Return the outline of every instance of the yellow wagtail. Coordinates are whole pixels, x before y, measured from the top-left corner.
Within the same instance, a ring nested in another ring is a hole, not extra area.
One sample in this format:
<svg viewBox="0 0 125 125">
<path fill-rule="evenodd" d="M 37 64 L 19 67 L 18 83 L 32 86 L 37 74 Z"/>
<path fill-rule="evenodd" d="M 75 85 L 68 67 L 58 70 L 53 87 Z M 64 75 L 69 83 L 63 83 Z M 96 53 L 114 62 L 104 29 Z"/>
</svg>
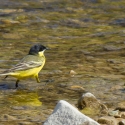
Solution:
<svg viewBox="0 0 125 125">
<path fill-rule="evenodd" d="M 38 83 L 40 82 L 39 77 L 38 79 L 38 74 L 43 67 L 45 63 L 45 59 L 44 52 L 47 48 L 45 46 L 37 44 L 37 45 L 32 46 L 29 51 L 28 55 L 23 58 L 20 62 L 10 69 L 9 69 L 5 71 L 1 74 L 0 75 L 3 76 L 4 74 L 6 79 L 8 76 L 12 76 L 17 78 L 17 80 L 15 86 L 17 89 L 19 81 L 22 79 L 28 78 L 31 77 L 35 78 Z"/>
</svg>

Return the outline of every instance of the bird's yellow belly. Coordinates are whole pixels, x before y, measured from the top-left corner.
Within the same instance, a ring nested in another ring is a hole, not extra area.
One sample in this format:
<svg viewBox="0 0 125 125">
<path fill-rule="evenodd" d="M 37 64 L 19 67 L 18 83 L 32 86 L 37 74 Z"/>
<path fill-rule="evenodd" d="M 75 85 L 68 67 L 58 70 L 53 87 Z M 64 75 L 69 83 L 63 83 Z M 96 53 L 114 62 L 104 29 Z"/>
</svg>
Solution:
<svg viewBox="0 0 125 125">
<path fill-rule="evenodd" d="M 43 66 L 41 66 L 39 67 L 30 69 L 23 71 L 16 71 L 15 73 L 11 74 L 12 76 L 17 78 L 18 79 L 23 79 L 37 76 L 40 71 L 41 70 Z"/>
</svg>

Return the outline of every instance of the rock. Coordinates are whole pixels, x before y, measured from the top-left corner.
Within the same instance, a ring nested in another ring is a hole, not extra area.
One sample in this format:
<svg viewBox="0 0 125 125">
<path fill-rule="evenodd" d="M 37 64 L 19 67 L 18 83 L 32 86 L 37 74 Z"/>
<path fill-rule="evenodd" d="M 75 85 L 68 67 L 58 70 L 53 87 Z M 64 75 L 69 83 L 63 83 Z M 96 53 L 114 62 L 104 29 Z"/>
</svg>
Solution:
<svg viewBox="0 0 125 125">
<path fill-rule="evenodd" d="M 107 115 L 108 114 L 108 110 L 106 105 L 105 105 L 98 100 L 96 98 L 94 95 L 88 92 L 88 93 L 83 94 L 82 96 L 78 101 L 77 106 L 81 111 L 83 113 L 90 116 L 94 116 L 93 117 L 100 114 L 103 115 Z"/>
<path fill-rule="evenodd" d="M 116 111 L 109 111 L 108 114 L 110 116 L 114 116 L 116 118 L 120 118 L 121 116 L 119 112 L 119 110 L 114 110 Z"/>
<path fill-rule="evenodd" d="M 113 86 L 112 86 L 110 90 L 112 91 L 119 90 L 123 88 L 121 85 L 115 85 Z"/>
<path fill-rule="evenodd" d="M 101 0 L 80 0 L 83 2 L 88 2 L 86 3 L 90 2 L 95 3 L 99 3 L 103 1 Z"/>
<path fill-rule="evenodd" d="M 82 96 L 78 101 L 78 108 L 81 109 L 82 109 L 86 107 L 93 107 L 94 105 L 94 107 L 100 104 L 95 105 L 95 104 L 92 103 L 96 101 L 97 102 L 98 102 L 95 96 L 92 94 L 88 92 L 88 93 L 83 94 Z"/>
<path fill-rule="evenodd" d="M 4 39 L 19 39 L 23 38 L 23 36 L 18 34 L 19 33 L 5 33 L 2 35 Z"/>
<path fill-rule="evenodd" d="M 107 116 L 106 116 L 99 118 L 98 121 L 100 124 L 113 125 L 117 125 L 117 121 L 118 122 L 114 117 Z"/>
<path fill-rule="evenodd" d="M 9 13 L 22 12 L 25 10 L 23 9 L 14 9 L 10 8 L 12 9 L 0 9 L 0 13 L 11 14 Z"/>
<path fill-rule="evenodd" d="M 80 109 L 89 108 L 93 110 L 94 111 L 99 112 L 103 110 L 107 110 L 107 107 L 98 100 L 96 98 L 94 95 L 88 92 L 88 93 L 83 94 L 82 96 L 78 101 L 78 108 Z"/>
<path fill-rule="evenodd" d="M 85 91 L 85 88 L 82 87 L 77 85 L 73 85 L 72 87 L 71 85 L 69 89 L 76 91 L 80 91 L 81 90 Z"/>
<path fill-rule="evenodd" d="M 114 110 L 125 111 L 125 101 L 118 103 L 118 107 Z"/>
<path fill-rule="evenodd" d="M 82 27 L 86 27 L 85 23 L 77 19 L 65 19 L 67 20 L 63 20 L 59 23 L 61 23 L 61 25 L 69 27 L 79 28 Z"/>
<path fill-rule="evenodd" d="M 1 118 L 1 121 L 11 121 L 16 120 L 18 119 L 13 116 L 7 114 L 3 114 Z"/>
<path fill-rule="evenodd" d="M 44 123 L 43 125 L 100 125 L 97 122 L 90 118 L 86 116 L 77 110 L 77 109 L 67 102 L 63 100 L 60 100 L 56 106 L 53 112 L 49 117 Z"/>
<path fill-rule="evenodd" d="M 20 22 L 19 21 L 9 20 L 6 19 L 5 21 L 5 19 L 3 20 L 4 19 L 0 20 L 1 23 L 8 24 L 20 24 Z"/>
<path fill-rule="evenodd" d="M 125 48 L 123 47 L 119 47 L 112 45 L 106 45 L 105 47 L 104 45 L 104 50 L 109 51 L 117 51 Z"/>
<path fill-rule="evenodd" d="M 114 116 L 116 118 L 121 118 L 121 115 L 119 114 Z"/>
<path fill-rule="evenodd" d="M 85 55 L 91 55 L 91 52 L 83 50 L 82 49 L 82 53 Z"/>
<path fill-rule="evenodd" d="M 12 109 L 17 110 L 25 110 L 26 108 L 27 107 L 19 106 L 13 106 Z"/>
<path fill-rule="evenodd" d="M 121 120 L 119 123 L 119 125 L 125 125 L 125 120 Z"/>
<path fill-rule="evenodd" d="M 70 75 L 73 76 L 77 74 L 74 70 L 70 70 Z"/>
<path fill-rule="evenodd" d="M 32 123 L 30 122 L 22 122 L 18 123 L 18 125 L 32 125 Z"/>
<path fill-rule="evenodd" d="M 107 62 L 114 64 L 121 64 L 122 62 L 118 60 L 114 59 L 108 59 Z"/>
<path fill-rule="evenodd" d="M 125 120 L 125 112 L 121 112 L 120 114 L 122 119 L 123 117 Z"/>
<path fill-rule="evenodd" d="M 123 18 L 119 19 L 116 19 L 112 22 L 110 24 L 123 26 L 124 28 L 125 24 L 125 19 Z"/>
</svg>

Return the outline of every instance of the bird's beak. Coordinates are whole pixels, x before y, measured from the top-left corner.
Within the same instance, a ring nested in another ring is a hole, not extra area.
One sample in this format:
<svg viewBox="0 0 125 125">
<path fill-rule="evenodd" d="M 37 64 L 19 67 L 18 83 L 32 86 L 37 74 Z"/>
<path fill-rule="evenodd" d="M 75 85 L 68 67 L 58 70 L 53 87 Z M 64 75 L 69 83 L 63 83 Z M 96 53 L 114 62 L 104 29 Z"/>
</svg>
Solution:
<svg viewBox="0 0 125 125">
<path fill-rule="evenodd" d="M 50 48 L 46 47 L 46 50 L 50 50 Z"/>
</svg>

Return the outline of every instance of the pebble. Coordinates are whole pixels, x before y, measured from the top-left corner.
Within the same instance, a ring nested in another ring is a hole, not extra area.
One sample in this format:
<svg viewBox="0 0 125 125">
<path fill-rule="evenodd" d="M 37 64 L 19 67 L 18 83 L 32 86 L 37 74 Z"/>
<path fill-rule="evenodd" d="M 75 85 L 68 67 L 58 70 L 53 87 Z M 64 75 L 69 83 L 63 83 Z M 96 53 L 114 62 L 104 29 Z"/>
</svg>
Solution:
<svg viewBox="0 0 125 125">
<path fill-rule="evenodd" d="M 119 110 L 114 110 L 116 111 L 109 111 L 108 115 L 110 116 L 114 116 L 119 115 Z"/>
<path fill-rule="evenodd" d="M 32 125 L 32 123 L 30 122 L 22 122 L 18 123 L 18 125 Z"/>
<path fill-rule="evenodd" d="M 70 75 L 73 76 L 77 74 L 74 70 L 70 70 Z"/>
<path fill-rule="evenodd" d="M 17 110 L 25 110 L 26 108 L 27 107 L 19 106 L 16 106 L 12 107 L 12 109 Z"/>
<path fill-rule="evenodd" d="M 120 102 L 119 104 L 118 102 L 118 108 L 117 106 L 115 110 L 124 111 L 125 111 L 125 102 Z"/>
<path fill-rule="evenodd" d="M 7 114 L 3 114 L 1 118 L 1 121 L 11 121 L 16 120 L 18 119 L 13 116 Z"/>
<path fill-rule="evenodd" d="M 112 45 L 106 45 L 105 47 L 104 45 L 104 50 L 109 51 L 115 51 L 123 49 L 122 45 L 121 47 L 119 47 Z"/>
</svg>

